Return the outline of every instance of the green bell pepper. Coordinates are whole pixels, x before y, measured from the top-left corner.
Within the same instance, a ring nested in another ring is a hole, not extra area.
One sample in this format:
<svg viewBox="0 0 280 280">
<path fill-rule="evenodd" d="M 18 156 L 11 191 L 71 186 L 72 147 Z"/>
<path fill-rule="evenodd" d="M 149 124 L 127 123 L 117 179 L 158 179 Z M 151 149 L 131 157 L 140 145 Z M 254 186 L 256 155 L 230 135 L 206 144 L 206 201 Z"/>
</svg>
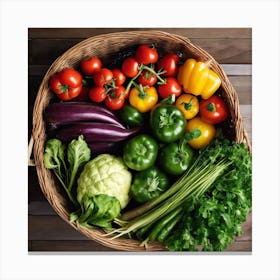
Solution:
<svg viewBox="0 0 280 280">
<path fill-rule="evenodd" d="M 166 104 L 162 104 L 156 107 L 151 113 L 150 119 L 150 123 L 153 133 L 158 140 L 164 143 L 169 143 L 174 142 L 181 138 L 185 134 L 186 130 L 186 120 L 183 115 L 181 111 L 173 105 Z"/>
<path fill-rule="evenodd" d="M 183 138 L 181 141 L 177 142 L 170 143 L 166 145 L 162 148 L 161 149 L 159 153 L 158 160 L 160 166 L 166 173 L 177 176 L 181 175 L 186 171 L 190 164 L 193 158 L 193 151 L 187 143 L 186 139 Z"/>
<path fill-rule="evenodd" d="M 124 145 L 123 154 L 123 159 L 125 163 L 129 168 L 137 171 L 141 171 L 146 169 L 150 167 L 155 163 L 158 153 L 158 145 L 156 141 L 151 136 L 144 134 L 140 134 L 131 139 Z"/>
<path fill-rule="evenodd" d="M 158 168 L 155 166 L 153 166 L 145 170 L 139 172 L 135 175 L 131 189 L 132 195 L 136 202 L 141 203 L 147 202 L 148 201 L 159 196 L 162 193 L 169 187 L 169 180 L 165 173 L 164 173 Z"/>
<path fill-rule="evenodd" d="M 120 118 L 124 123 L 130 127 L 141 127 L 144 121 L 144 115 L 135 108 L 130 105 L 126 104 L 121 110 L 119 110 L 118 114 Z"/>
</svg>

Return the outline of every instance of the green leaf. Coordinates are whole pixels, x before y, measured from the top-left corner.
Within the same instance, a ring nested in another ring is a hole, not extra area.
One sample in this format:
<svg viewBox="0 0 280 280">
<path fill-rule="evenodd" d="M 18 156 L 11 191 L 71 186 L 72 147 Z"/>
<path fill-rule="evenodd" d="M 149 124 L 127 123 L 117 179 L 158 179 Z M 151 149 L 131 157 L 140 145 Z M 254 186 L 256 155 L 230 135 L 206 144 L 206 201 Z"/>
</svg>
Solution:
<svg viewBox="0 0 280 280">
<path fill-rule="evenodd" d="M 69 165 L 69 172 L 68 170 L 69 176 L 69 181 L 68 188 L 71 192 L 74 183 L 75 183 L 76 178 L 78 170 L 87 162 L 90 160 L 91 152 L 87 144 L 84 140 L 82 135 L 81 135 L 76 139 L 72 140 L 68 146 L 67 153 L 67 157 Z"/>
</svg>

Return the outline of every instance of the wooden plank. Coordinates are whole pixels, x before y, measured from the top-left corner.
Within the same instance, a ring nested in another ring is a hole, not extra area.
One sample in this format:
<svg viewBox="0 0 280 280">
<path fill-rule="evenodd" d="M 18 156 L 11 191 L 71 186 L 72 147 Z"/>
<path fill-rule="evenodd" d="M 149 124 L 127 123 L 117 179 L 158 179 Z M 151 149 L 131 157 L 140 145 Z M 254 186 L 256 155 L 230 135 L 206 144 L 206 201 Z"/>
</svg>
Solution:
<svg viewBox="0 0 280 280">
<path fill-rule="evenodd" d="M 37 94 L 38 90 L 42 80 L 42 78 L 38 79 L 38 77 L 29 76 L 28 79 L 28 141 L 29 141 L 32 129 L 32 124 L 33 108 Z"/>
<path fill-rule="evenodd" d="M 100 252 L 105 251 L 109 252 L 112 251 L 116 251 L 116 250 L 106 247 L 94 241 L 90 240 L 81 241 L 73 240 L 66 241 L 64 240 L 36 240 L 31 242 L 31 247 L 29 251 L 39 252 L 37 251 L 50 252 L 62 252 L 66 251 L 83 252 Z"/>
<path fill-rule="evenodd" d="M 89 240 L 88 238 L 77 231 L 65 222 L 58 216 L 28 216 L 28 239 L 31 240 Z"/>
<path fill-rule="evenodd" d="M 252 143 L 252 106 L 250 105 L 241 105 L 240 108 L 240 114 L 241 112 L 244 127 L 248 134 L 249 140 L 250 138 Z"/>
<path fill-rule="evenodd" d="M 235 39 L 203 39 L 197 38 L 199 39 L 192 39 L 192 43 L 196 44 L 207 52 L 214 57 L 217 62 L 221 64 L 229 63 L 242 64 L 252 64 L 252 43 L 251 39 L 244 39 L 242 38 L 237 40 Z"/>
<path fill-rule="evenodd" d="M 251 39 L 245 38 L 241 38 L 237 40 L 229 38 L 208 39 L 194 38 L 192 41 L 193 43 L 198 45 L 210 54 L 220 63 L 251 64 L 252 62 L 251 43 Z M 29 60 L 34 64 L 50 64 L 58 57 L 71 47 L 83 40 L 80 39 L 33 39 L 28 41 L 31 46 L 31 51 L 29 54 Z"/>
<path fill-rule="evenodd" d="M 242 228 L 243 233 L 242 236 L 236 237 L 236 239 L 234 240 L 241 241 L 248 241 L 252 240 L 252 213 L 249 213 L 247 217 L 246 222 L 243 223 Z"/>
<path fill-rule="evenodd" d="M 250 241 L 237 241 L 229 245 L 227 249 L 226 248 L 225 252 L 241 252 L 239 251 L 246 252 L 252 252 L 252 242 Z"/>
<path fill-rule="evenodd" d="M 88 238 L 77 231 L 69 225 L 58 216 L 47 216 L 40 215 L 36 216 L 28 216 L 28 234 L 29 240 L 90 240 Z M 246 241 L 251 240 L 252 232 L 252 222 L 249 214 L 247 221 L 243 225 L 244 231 L 243 235 L 237 238 L 238 241 Z"/>
<path fill-rule="evenodd" d="M 119 251 L 106 247 L 96 242 L 89 240 L 82 241 L 72 240 L 67 241 L 63 240 L 57 240 L 59 241 L 54 240 L 50 241 L 51 240 L 37 240 L 33 241 L 30 241 L 30 245 L 29 250 L 31 252 L 100 252 L 107 252 L 105 253 L 113 252 L 115 253 Z M 243 252 L 252 252 L 252 241 L 236 241 L 230 245 L 224 252 L 234 252 L 238 253 Z M 188 251 L 183 253 L 188 254 Z M 146 253 L 138 253 L 141 254 L 148 254 Z"/>
<path fill-rule="evenodd" d="M 236 92 L 238 96 L 240 105 L 248 105 L 252 104 L 252 77 L 250 76 L 228 76 L 228 77 Z"/>
<path fill-rule="evenodd" d="M 46 200 L 41 190 L 38 179 L 36 168 L 32 166 L 29 166 L 28 169 L 28 201 L 46 201 Z"/>
<path fill-rule="evenodd" d="M 161 28 L 153 27 L 151 28 L 29 28 L 28 33 L 28 38 L 86 38 L 97 35 L 110 33 L 117 32 L 132 31 L 137 30 L 141 31 L 146 30 L 158 30 L 180 35 L 185 36 L 189 38 L 252 38 L 252 28 Z"/>
<path fill-rule="evenodd" d="M 55 212 L 51 206 L 47 201 L 48 200 L 44 200 L 40 201 L 33 201 L 29 202 L 28 207 L 28 215 L 40 216 L 41 215 L 53 216 L 57 216 L 57 213 Z"/>
<path fill-rule="evenodd" d="M 228 76 L 251 76 L 252 74 L 252 65 L 250 64 L 220 64 L 220 65 Z"/>
</svg>

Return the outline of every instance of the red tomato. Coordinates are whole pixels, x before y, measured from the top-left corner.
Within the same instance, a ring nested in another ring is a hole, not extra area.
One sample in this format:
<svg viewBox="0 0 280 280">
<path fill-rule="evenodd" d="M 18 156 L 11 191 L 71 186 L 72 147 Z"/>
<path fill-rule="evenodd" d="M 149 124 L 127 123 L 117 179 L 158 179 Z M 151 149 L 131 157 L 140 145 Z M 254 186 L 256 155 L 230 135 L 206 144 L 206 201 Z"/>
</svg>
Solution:
<svg viewBox="0 0 280 280">
<path fill-rule="evenodd" d="M 177 75 L 178 67 L 177 63 L 179 62 L 179 56 L 175 54 L 171 53 L 163 56 L 157 63 L 157 69 L 158 71 L 163 70 L 167 71 L 163 73 L 162 76 L 166 77 L 170 77 L 170 76 L 174 77 Z"/>
<path fill-rule="evenodd" d="M 143 70 L 139 77 L 138 78 L 138 82 L 144 86 L 152 86 L 157 82 L 157 78 L 156 75 L 155 75 L 151 73 L 146 70 Z"/>
<path fill-rule="evenodd" d="M 166 79 L 166 83 L 164 84 L 159 85 L 158 90 L 159 95 L 163 98 L 167 98 L 169 95 L 174 94 L 175 94 L 176 97 L 180 95 L 182 92 L 182 88 L 180 84 L 179 83 L 176 78 L 172 77 L 167 77 Z"/>
<path fill-rule="evenodd" d="M 79 72 L 72 68 L 65 68 L 63 70 L 51 77 L 49 84 L 50 88 L 53 92 L 57 94 L 58 98 L 65 101 L 70 100 L 76 97 L 81 93 L 82 89 L 82 76 Z"/>
<path fill-rule="evenodd" d="M 106 68 L 103 68 L 93 74 L 93 80 L 96 85 L 101 87 L 107 84 L 113 79 L 113 75 L 112 71 Z"/>
<path fill-rule="evenodd" d="M 129 95 L 129 89 L 126 93 L 126 88 L 122 86 L 118 86 L 115 90 L 116 94 L 116 97 L 123 97 L 125 100 Z"/>
<path fill-rule="evenodd" d="M 123 72 L 119 69 L 115 68 L 116 69 L 111 70 L 113 74 L 113 78 L 115 79 L 115 85 L 118 86 L 122 85 L 125 82 L 126 78 L 126 77 Z"/>
<path fill-rule="evenodd" d="M 125 99 L 122 97 L 117 97 L 113 98 L 109 96 L 107 96 L 105 100 L 105 104 L 109 109 L 114 110 L 118 110 L 122 108 L 125 102 Z"/>
<path fill-rule="evenodd" d="M 135 57 L 139 64 L 142 64 L 146 65 L 152 63 L 156 63 L 158 60 L 158 55 L 157 50 L 146 45 L 140 45 L 136 50 Z"/>
<path fill-rule="evenodd" d="M 117 86 L 108 93 L 108 96 L 112 98 L 124 97 L 125 87 L 121 86 Z"/>
<path fill-rule="evenodd" d="M 91 75 L 102 68 L 102 62 L 98 57 L 94 56 L 88 59 L 82 60 L 80 66 L 83 73 L 87 75 Z"/>
<path fill-rule="evenodd" d="M 228 116 L 229 115 L 227 106 L 221 97 L 220 97 L 216 95 L 212 95 L 211 97 L 205 100 L 200 101 L 199 106 L 199 110 L 201 118 L 205 121 L 211 124 L 217 124 L 223 122 Z"/>
<path fill-rule="evenodd" d="M 138 70 L 139 64 L 133 57 L 129 57 L 125 59 L 124 60 L 122 64 L 122 71 L 126 77 L 130 77 L 131 78 L 135 77 L 138 73 L 139 69 Z"/>
<path fill-rule="evenodd" d="M 91 101 L 99 103 L 103 102 L 107 96 L 106 89 L 103 87 L 96 86 L 96 87 L 91 88 L 89 92 L 89 97 Z"/>
<path fill-rule="evenodd" d="M 81 93 L 76 97 L 73 99 L 71 100 L 81 102 L 85 102 L 89 101 L 89 89 L 85 87 L 82 87 Z"/>
</svg>

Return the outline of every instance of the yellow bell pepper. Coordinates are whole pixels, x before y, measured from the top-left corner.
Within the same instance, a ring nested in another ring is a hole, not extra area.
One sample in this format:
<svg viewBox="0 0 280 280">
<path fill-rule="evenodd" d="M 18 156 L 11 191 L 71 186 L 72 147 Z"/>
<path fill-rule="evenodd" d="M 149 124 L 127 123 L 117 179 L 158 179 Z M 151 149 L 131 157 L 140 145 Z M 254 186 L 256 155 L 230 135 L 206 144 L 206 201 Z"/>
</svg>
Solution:
<svg viewBox="0 0 280 280">
<path fill-rule="evenodd" d="M 217 89 L 220 87 L 221 81 L 219 77 L 215 72 L 208 68 L 208 66 L 203 62 L 199 62 L 192 58 L 186 60 L 182 66 L 179 69 L 177 78 L 186 93 L 191 93 L 194 95 L 201 95 L 202 99 L 207 99 L 214 94 Z"/>
<path fill-rule="evenodd" d="M 199 137 L 192 140 L 187 143 L 194 149 L 199 149 L 208 145 L 215 137 L 216 133 L 216 129 L 214 125 L 204 122 L 200 117 L 196 117 L 188 121 L 186 129 L 189 132 L 195 129 L 199 129 L 201 133 Z"/>
<path fill-rule="evenodd" d="M 135 87 L 131 89 L 129 96 L 129 101 L 130 105 L 137 109 L 139 112 L 144 113 L 149 111 L 157 104 L 158 100 L 158 95 L 155 87 Z"/>
<path fill-rule="evenodd" d="M 179 96 L 175 103 L 175 106 L 180 110 L 181 110 L 184 116 L 187 120 L 191 119 L 197 115 L 199 111 L 199 102 L 197 97 L 191 94 L 186 93 Z"/>
</svg>

